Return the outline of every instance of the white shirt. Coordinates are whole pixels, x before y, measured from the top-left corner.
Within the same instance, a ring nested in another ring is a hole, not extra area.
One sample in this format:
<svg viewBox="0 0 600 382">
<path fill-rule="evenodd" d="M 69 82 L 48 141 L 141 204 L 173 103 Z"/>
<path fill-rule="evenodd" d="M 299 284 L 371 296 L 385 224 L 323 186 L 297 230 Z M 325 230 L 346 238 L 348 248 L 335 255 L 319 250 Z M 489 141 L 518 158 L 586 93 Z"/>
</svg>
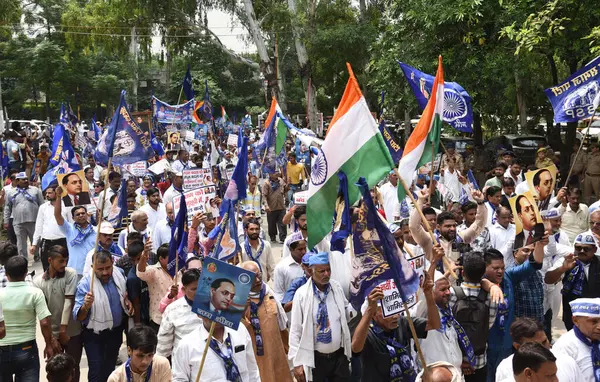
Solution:
<svg viewBox="0 0 600 382">
<path fill-rule="evenodd" d="M 325 300 L 327 308 L 329 323 L 331 330 L 331 335 L 332 339 L 330 343 L 317 342 L 318 327 L 314 329 L 314 350 L 326 354 L 332 353 L 338 350 L 341 346 L 342 328 L 341 316 L 334 300 L 333 293 L 329 292 Z M 317 326 L 318 307 L 320 300 L 315 293 L 313 296 L 313 321 Z M 317 292 L 322 299 L 324 297 L 324 293 L 317 289 Z"/>
<path fill-rule="evenodd" d="M 153 250 L 155 253 L 162 244 L 169 243 L 171 239 L 171 228 L 168 224 L 167 218 L 157 221 L 152 238 Z"/>
<path fill-rule="evenodd" d="M 494 209 L 490 202 L 486 201 L 484 204 L 487 210 L 487 221 L 486 226 L 489 230 L 496 222 L 496 211 L 499 207 L 499 206 Z"/>
<path fill-rule="evenodd" d="M 147 228 L 143 231 L 138 231 L 133 227 L 133 223 L 131 223 L 128 227 L 124 229 L 119 233 L 118 242 L 117 244 L 122 248 L 126 248 L 127 246 L 127 237 L 128 233 L 133 232 L 138 232 L 142 235 L 142 239 L 143 243 L 145 243 L 147 239 L 151 239 L 152 237 L 152 231 L 147 225 Z"/>
<path fill-rule="evenodd" d="M 182 193 L 174 189 L 173 185 L 171 185 L 165 192 L 162 198 L 162 200 L 165 205 L 168 203 L 172 203 L 175 196 L 181 195 Z"/>
<path fill-rule="evenodd" d="M 443 175 L 440 180 L 440 181 L 451 193 L 454 199 L 452 200 L 458 200 L 460 196 L 461 192 L 462 184 L 460 183 L 458 178 L 459 174 L 458 170 L 455 169 L 452 173 L 449 169 L 445 169 Z"/>
<path fill-rule="evenodd" d="M 262 242 L 264 246 L 262 253 L 258 259 L 263 275 L 263 280 L 266 282 L 270 280 L 273 276 L 274 269 L 276 264 L 273 256 L 270 243 L 264 240 L 259 239 L 259 243 L 256 249 L 250 244 L 251 251 L 253 257 L 256 257 L 258 251 L 260 247 Z M 246 254 L 245 236 L 239 241 L 242 251 L 242 260 L 246 261 L 253 260 Z"/>
<path fill-rule="evenodd" d="M 579 382 L 582 377 L 582 375 L 576 362 L 570 357 L 562 354 L 558 354 L 555 348 L 551 350 L 556 358 L 557 373 L 556 375 L 559 382 Z M 510 355 L 499 363 L 496 372 L 496 381 L 514 381 L 514 376 L 512 364 L 513 358 L 514 355 Z M 431 332 L 427 332 L 429 337 Z"/>
<path fill-rule="evenodd" d="M 512 176 L 511 171 L 510 173 L 510 168 L 507 168 L 507 169 L 504 174 L 504 177 L 507 178 L 512 178 L 515 184 L 515 187 L 522 183 L 526 181 L 523 178 L 523 174 L 521 170 L 521 172 L 516 178 Z"/>
<path fill-rule="evenodd" d="M 162 220 L 167 218 L 166 208 L 163 203 L 159 203 L 157 210 L 151 207 L 150 204 L 146 204 L 140 208 L 140 212 L 141 211 L 145 212 L 148 218 L 148 226 L 153 232 L 158 221 Z"/>
<path fill-rule="evenodd" d="M 503 254 L 505 263 L 507 269 L 516 265 L 513 254 L 513 249 L 516 232 L 515 224 L 510 223 L 506 229 L 496 222 L 489 228 L 490 236 L 490 241 L 491 247 L 499 250 Z"/>
<path fill-rule="evenodd" d="M 201 325 L 181 340 L 172 359 L 173 382 L 190 382 L 196 380 L 208 335 L 208 331 Z M 237 331 L 228 328 L 224 329 L 223 340 L 230 336 L 234 361 L 238 368 L 242 382 L 257 382 L 261 381 L 251 338 L 245 326 L 240 324 Z M 207 352 L 204 366 L 200 378 L 200 382 L 227 382 L 223 359 L 210 348 Z M 221 352 L 227 351 L 227 347 L 223 343 L 219 343 Z M 235 352 L 235 348 L 244 347 L 241 351 Z"/>
<path fill-rule="evenodd" d="M 427 364 L 440 361 L 445 361 L 451 363 L 460 371 L 463 358 L 456 331 L 452 325 L 448 324 L 444 331 L 434 330 L 427 331 L 427 338 L 420 340 L 422 350 Z M 426 301 L 419 301 L 417 311 L 419 316 L 425 318 L 427 317 Z M 440 311 L 440 316 L 442 315 Z"/>
<path fill-rule="evenodd" d="M 54 207 L 48 200 L 39 207 L 32 244 L 39 245 L 40 239 L 53 240 L 65 238 L 65 236 L 59 227 L 54 216 Z"/>
<path fill-rule="evenodd" d="M 273 279 L 273 291 L 277 300 L 281 301 L 283 298 L 292 281 L 304 275 L 304 272 L 300 264 L 295 261 L 292 256 L 288 256 L 281 259 L 275 268 Z"/>
<path fill-rule="evenodd" d="M 383 206 L 387 221 L 391 222 L 395 220 L 395 217 L 400 216 L 400 204 L 398 200 L 398 187 L 391 184 L 391 182 L 388 182 L 379 188 L 379 190 L 383 200 Z"/>
<path fill-rule="evenodd" d="M 570 242 L 573 243 L 577 235 L 589 229 L 589 208 L 584 204 L 580 203 L 577 213 L 572 210 L 569 204 L 565 207 L 563 205 L 559 206 L 559 210 L 562 214 L 562 220 L 561 229 L 567 233 Z"/>
<path fill-rule="evenodd" d="M 100 192 L 99 198 L 97 204 L 97 205 L 99 209 L 102 204 L 102 198 L 106 198 L 105 203 L 104 201 L 103 216 L 105 219 L 108 215 L 112 207 L 110 200 L 112 196 L 118 193 L 120 191 L 114 191 L 107 185 L 105 186 L 107 187 L 104 191 Z M 106 193 L 106 196 L 103 195 Z"/>
<path fill-rule="evenodd" d="M 568 356 L 576 362 L 579 368 L 582 377 L 581 381 L 595 381 L 591 353 L 591 349 L 577 338 L 572 329 L 559 338 L 555 343 L 553 350 L 555 354 L 560 353 Z M 563 356 L 562 358 L 567 358 Z"/>
<path fill-rule="evenodd" d="M 92 269 L 92 265 L 93 255 L 95 251 L 92 249 L 87 253 L 84 266 L 83 272 L 83 276 L 84 276 L 88 275 L 91 271 Z M 122 254 L 126 254 L 126 252 L 123 248 L 119 246 L 120 249 Z M 113 257 L 113 262 L 115 259 L 113 255 Z M 100 243 L 99 246 L 100 248 Z"/>
<path fill-rule="evenodd" d="M 163 314 L 158 335 L 158 344 L 156 350 L 156 354 L 166 357 L 170 357 L 177 348 L 182 338 L 196 329 L 203 325 L 203 320 L 195 313 L 193 313 L 191 307 L 184 296 L 167 306 Z"/>
<path fill-rule="evenodd" d="M 174 161 L 171 165 L 173 172 L 181 172 L 185 169 L 189 169 L 195 167 L 196 167 L 193 163 L 189 161 L 185 163 L 178 159 Z"/>
</svg>

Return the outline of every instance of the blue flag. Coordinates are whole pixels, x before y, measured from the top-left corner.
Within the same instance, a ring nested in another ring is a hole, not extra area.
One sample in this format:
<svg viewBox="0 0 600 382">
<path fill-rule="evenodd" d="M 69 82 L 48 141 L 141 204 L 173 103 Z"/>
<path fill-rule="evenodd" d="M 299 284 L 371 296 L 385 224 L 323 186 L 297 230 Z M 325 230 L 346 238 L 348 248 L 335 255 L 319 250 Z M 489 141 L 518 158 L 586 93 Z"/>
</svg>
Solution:
<svg viewBox="0 0 600 382">
<path fill-rule="evenodd" d="M 110 157 L 112 157 L 112 163 L 116 165 L 129 164 L 141 161 L 145 161 L 154 156 L 154 151 L 151 145 L 151 140 L 148 129 L 142 129 L 131 117 L 127 108 L 125 97 L 125 91 L 122 90 L 119 105 L 115 112 L 110 124 L 101 137 L 94 155 L 96 162 L 105 165 L 107 164 Z"/>
<path fill-rule="evenodd" d="M 150 131 L 151 143 L 151 145 L 156 154 L 156 155 L 161 156 L 165 155 L 165 153 L 164 148 L 162 144 L 155 135 L 152 131 Z"/>
<path fill-rule="evenodd" d="M 600 56 L 599 56 L 572 75 L 560 84 L 545 90 L 554 110 L 554 123 L 575 122 L 593 117 L 597 108 L 600 104 Z"/>
<path fill-rule="evenodd" d="M 241 126 L 239 126 L 238 131 L 238 139 L 237 144 L 238 150 L 241 148 L 244 143 L 243 137 L 244 137 L 243 131 L 243 127 Z"/>
<path fill-rule="evenodd" d="M 223 197 L 223 200 L 229 200 L 234 206 L 236 201 L 246 198 L 247 192 L 248 157 L 248 138 L 244 137 L 241 149 L 239 150 L 238 161 L 233 172 L 233 173 Z M 224 203 L 222 202 L 220 212 L 222 217 L 225 210 Z"/>
<path fill-rule="evenodd" d="M 186 237 L 185 234 L 187 218 L 187 206 L 185 197 L 182 193 L 179 210 L 175 218 L 175 221 L 171 229 L 171 237 L 172 239 L 169 244 L 169 252 L 167 270 L 171 277 L 175 277 L 176 262 L 181 270 L 185 265 L 185 257 L 182 258 L 179 250 L 182 243 Z"/>
<path fill-rule="evenodd" d="M 0 141 L 0 168 L 2 180 L 5 180 L 8 175 L 8 157 L 6 153 L 5 154 L 5 149 L 3 144 L 1 140 Z"/>
<path fill-rule="evenodd" d="M 399 143 L 387 127 L 385 121 L 381 121 L 379 125 L 379 129 L 383 137 L 387 147 L 395 164 L 399 163 L 403 153 L 403 150 Z"/>
<path fill-rule="evenodd" d="M 80 166 L 75 155 L 75 151 L 72 146 L 69 138 L 69 134 L 66 130 L 64 124 L 60 123 L 55 126 L 54 132 L 54 136 L 52 144 L 52 152 L 49 161 L 50 164 L 55 167 L 62 166 L 65 170 L 69 169 L 73 171 L 79 170 Z"/>
<path fill-rule="evenodd" d="M 444 102 L 443 121 L 448 123 L 453 126 L 457 131 L 472 133 L 472 126 L 473 116 L 470 96 L 463 87 L 454 82 L 444 82 Z M 432 90 L 435 77 L 424 73 L 408 65 L 398 61 L 399 64 L 412 90 L 421 109 L 424 110 Z"/>
<path fill-rule="evenodd" d="M 240 250 L 238 241 L 237 228 L 237 223 L 235 217 L 235 204 L 230 200 L 224 199 L 221 206 L 221 222 L 209 233 L 208 238 L 215 241 L 214 250 L 211 255 L 211 256 L 223 261 L 230 259 L 232 257 Z"/>
<path fill-rule="evenodd" d="M 205 93 L 203 103 L 201 107 L 201 112 L 203 116 L 205 121 L 210 121 L 213 117 L 213 108 L 210 99 L 208 84 L 208 80 L 205 80 Z"/>
<path fill-rule="evenodd" d="M 193 100 L 195 95 L 194 96 L 193 83 L 192 78 L 190 70 L 190 65 L 188 64 L 187 70 L 183 80 L 183 85 L 182 83 L 183 90 L 187 100 Z"/>
<path fill-rule="evenodd" d="M 94 135 L 94 139 L 96 142 L 97 143 L 99 141 L 102 134 L 102 133 L 99 126 L 97 125 L 96 120 L 95 118 L 92 118 L 91 125 L 91 130 L 92 130 Z"/>
<path fill-rule="evenodd" d="M 361 177 L 356 184 L 359 188 L 363 197 L 363 205 L 359 212 L 353 236 L 355 252 L 353 260 L 353 267 L 356 275 L 350 285 L 350 301 L 355 309 L 359 309 L 373 288 L 388 280 L 393 279 L 403 301 L 408 302 L 409 298 L 419 289 L 419 276 L 408 262 L 396 243 L 392 233 L 387 226 L 377 214 L 375 206 L 370 194 L 370 190 L 365 178 Z"/>
<path fill-rule="evenodd" d="M 352 234 L 351 220 L 350 215 L 350 207 L 348 189 L 348 182 L 346 174 L 340 170 L 338 176 L 340 181 L 338 199 L 342 199 L 344 205 L 339 222 L 340 222 L 338 230 L 333 232 L 330 242 L 332 252 L 333 250 L 345 253 L 345 245 L 344 240 Z M 335 225 L 338 226 L 338 217 L 335 216 Z M 336 214 L 337 216 L 337 205 L 336 207 Z"/>
<path fill-rule="evenodd" d="M 68 112 L 66 107 L 64 103 L 62 103 L 60 109 L 59 122 L 62 123 L 69 125 L 70 125 L 70 122 Z"/>
<path fill-rule="evenodd" d="M 471 170 L 470 169 L 467 173 L 468 182 L 472 185 L 473 189 L 478 190 L 480 189 L 476 180 Z"/>
<path fill-rule="evenodd" d="M 106 220 L 111 223 L 114 228 L 121 228 L 126 221 L 128 216 L 127 199 L 127 181 L 123 178 L 119 192 L 116 197 L 111 203 L 109 199 L 107 202 L 112 204 L 107 217 Z"/>
</svg>

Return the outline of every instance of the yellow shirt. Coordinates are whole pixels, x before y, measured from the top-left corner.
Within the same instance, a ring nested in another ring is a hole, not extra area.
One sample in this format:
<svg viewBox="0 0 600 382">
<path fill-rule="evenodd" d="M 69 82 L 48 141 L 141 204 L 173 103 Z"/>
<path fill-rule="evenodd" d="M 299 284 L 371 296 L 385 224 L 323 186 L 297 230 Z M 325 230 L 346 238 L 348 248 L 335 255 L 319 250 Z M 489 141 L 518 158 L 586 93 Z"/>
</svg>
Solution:
<svg viewBox="0 0 600 382">
<path fill-rule="evenodd" d="M 289 162 L 288 161 L 287 168 L 287 174 L 288 180 L 290 184 L 295 185 L 299 184 L 305 177 L 304 172 L 304 165 L 299 163 L 297 163 L 294 165 Z"/>
</svg>

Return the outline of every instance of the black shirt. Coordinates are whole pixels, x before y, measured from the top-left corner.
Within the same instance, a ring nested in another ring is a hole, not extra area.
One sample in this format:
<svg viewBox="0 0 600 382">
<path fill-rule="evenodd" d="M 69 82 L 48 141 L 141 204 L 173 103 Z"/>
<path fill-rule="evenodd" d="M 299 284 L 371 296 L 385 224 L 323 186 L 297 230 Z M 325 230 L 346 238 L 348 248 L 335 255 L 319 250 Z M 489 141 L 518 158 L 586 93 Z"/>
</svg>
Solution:
<svg viewBox="0 0 600 382">
<path fill-rule="evenodd" d="M 389 382 L 390 376 L 391 361 L 386 342 L 381 339 L 370 329 L 362 352 L 356 354 L 361 356 L 362 370 L 362 381 L 377 382 Z M 392 332 L 395 340 L 410 351 L 409 347 L 412 336 L 407 318 L 401 315 L 398 328 Z M 426 329 L 427 319 L 421 318 L 413 318 L 416 333 L 418 338 L 427 338 L 427 333 Z"/>
</svg>

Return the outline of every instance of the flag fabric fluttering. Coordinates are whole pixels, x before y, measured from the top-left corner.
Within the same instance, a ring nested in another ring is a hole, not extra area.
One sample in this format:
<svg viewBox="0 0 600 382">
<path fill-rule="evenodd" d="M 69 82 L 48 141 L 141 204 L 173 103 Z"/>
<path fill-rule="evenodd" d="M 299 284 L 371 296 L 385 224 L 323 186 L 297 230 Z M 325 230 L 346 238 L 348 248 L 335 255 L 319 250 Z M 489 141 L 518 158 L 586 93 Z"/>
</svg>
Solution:
<svg viewBox="0 0 600 382">
<path fill-rule="evenodd" d="M 554 111 L 554 123 L 562 123 L 575 122 L 594 117 L 600 104 L 600 69 L 600 55 L 590 62 L 569 77 L 563 82 L 544 91 L 551 103 Z"/>
<path fill-rule="evenodd" d="M 470 95 L 466 91 L 463 87 L 454 82 L 447 82 L 444 84 L 443 103 L 444 107 L 441 114 L 443 121 L 447 122 L 457 130 L 463 132 L 472 132 L 472 127 L 473 115 Z M 404 63 L 398 61 L 401 68 L 415 96 L 420 108 L 424 110 L 430 98 L 434 91 L 434 76 L 424 73 Z"/>
<path fill-rule="evenodd" d="M 474 190 L 478 190 L 481 188 L 479 188 L 477 180 L 476 180 L 472 171 L 473 170 L 468 170 L 467 175 L 468 182 L 470 183 Z"/>
<path fill-rule="evenodd" d="M 183 241 L 187 236 L 185 235 L 187 219 L 187 206 L 185 197 L 182 193 L 181 197 L 179 210 L 175 218 L 175 220 L 171 228 L 171 240 L 169 244 L 169 253 L 168 257 L 167 270 L 171 277 L 175 277 L 177 265 L 178 262 L 179 269 L 182 269 L 185 265 L 186 258 L 181 256 L 179 249 Z"/>
<path fill-rule="evenodd" d="M 225 110 L 224 106 L 221 106 L 221 117 L 224 123 L 225 122 L 227 122 L 225 121 L 229 120 L 229 118 Z"/>
<path fill-rule="evenodd" d="M 182 85 L 183 91 L 187 100 L 188 101 L 193 100 L 195 96 L 193 88 L 193 82 L 190 69 L 190 65 L 188 64 L 187 70 L 184 77 Z"/>
<path fill-rule="evenodd" d="M 238 153 L 242 147 L 243 143 L 244 145 L 244 139 L 243 141 L 244 135 L 243 127 L 241 126 L 239 126 L 238 131 L 238 136 L 237 145 Z"/>
<path fill-rule="evenodd" d="M 440 55 L 437 72 L 430 97 L 421 118 L 406 143 L 403 155 L 398 166 L 398 173 L 408 188 L 411 186 L 417 169 L 426 164 L 430 163 L 438 148 L 442 124 L 442 116 L 444 109 L 444 75 L 442 63 L 442 58 Z M 406 193 L 404 187 L 398 187 L 398 200 L 404 200 Z"/>
<path fill-rule="evenodd" d="M 69 138 L 69 134 L 66 129 L 63 123 L 58 123 L 54 129 L 54 136 L 52 144 L 52 152 L 48 163 L 54 167 L 46 171 L 42 179 L 42 192 L 51 184 L 57 181 L 57 174 L 67 173 L 80 170 L 81 168 L 80 164 L 77 159 Z"/>
<path fill-rule="evenodd" d="M 109 158 L 112 158 L 112 163 L 116 165 L 129 164 L 150 159 L 155 153 L 152 147 L 148 129 L 140 127 L 132 118 L 128 110 L 125 99 L 125 91 L 122 91 L 118 108 L 117 108 L 109 126 L 100 137 L 94 157 L 97 162 L 103 165 L 107 165 Z"/>
<path fill-rule="evenodd" d="M 394 162 L 394 163 L 398 163 L 402 157 L 403 151 L 401 146 L 390 130 L 387 127 L 385 121 L 382 120 L 379 125 L 379 129 L 383 137 L 387 147 Z"/>
<path fill-rule="evenodd" d="M 123 178 L 119 192 L 115 198 L 111 203 L 108 199 L 106 202 L 111 204 L 111 205 L 106 221 L 112 224 L 113 228 L 121 228 L 126 220 L 128 216 L 127 199 L 127 181 Z"/>
<path fill-rule="evenodd" d="M 339 179 L 336 175 L 339 170 L 343 170 L 347 177 L 349 185 L 348 190 L 350 204 L 355 203 L 359 198 L 359 191 L 355 184 L 359 177 L 366 175 L 369 184 L 376 184 L 388 174 L 393 168 L 394 164 L 383 138 L 362 94 L 358 83 L 349 64 L 347 64 L 350 76 L 343 97 L 333 118 L 322 146 L 318 149 L 319 154 L 313 158 L 307 205 L 308 229 L 308 247 L 312 248 L 324 238 L 331 230 L 331 224 L 338 192 Z"/>
<path fill-rule="evenodd" d="M 229 200 L 233 205 L 237 201 L 246 198 L 247 192 L 248 157 L 248 138 L 244 137 L 241 149 L 239 151 L 238 160 L 226 190 L 223 196 L 223 200 Z M 220 211 L 221 217 L 226 211 L 222 202 Z"/>
<path fill-rule="evenodd" d="M 102 133 L 99 126 L 97 125 L 95 117 L 91 119 L 91 130 L 92 130 L 94 135 L 94 139 L 96 143 L 99 141 L 102 134 Z"/>
<path fill-rule="evenodd" d="M 392 233 L 378 214 L 370 193 L 369 186 L 365 179 L 361 177 L 356 184 L 360 190 L 363 197 L 363 205 L 360 207 L 353 237 L 354 250 L 352 282 L 350 284 L 350 301 L 356 310 L 360 308 L 372 289 L 387 280 L 393 279 L 403 301 L 407 302 L 410 297 L 417 292 L 419 285 L 419 276 L 407 261 L 397 244 Z"/>
<path fill-rule="evenodd" d="M 277 135 L 276 124 L 278 116 L 282 117 L 281 110 L 275 98 L 273 98 L 269 113 L 265 121 L 266 127 L 258 142 L 253 145 L 253 157 L 260 163 L 262 173 L 267 174 L 275 172 L 281 155 L 281 147 L 280 151 L 276 151 L 277 139 Z"/>
<path fill-rule="evenodd" d="M 208 238 L 215 241 L 214 246 L 214 250 L 211 256 L 223 261 L 226 261 L 235 255 L 240 249 L 238 241 L 237 226 L 235 215 L 235 203 L 228 199 L 224 199 L 221 206 L 221 220 L 217 226 L 209 233 Z"/>
<path fill-rule="evenodd" d="M 159 141 L 152 130 L 150 130 L 151 145 L 156 155 L 161 156 L 165 155 L 165 151 L 161 141 Z"/>
<path fill-rule="evenodd" d="M 0 163 L 1 179 L 4 181 L 8 175 L 8 157 L 5 151 L 5 149 L 4 145 L 0 139 Z"/>
<path fill-rule="evenodd" d="M 335 217 L 334 230 L 332 234 L 330 242 L 332 251 L 338 251 L 344 253 L 345 251 L 345 239 L 352 234 L 351 220 L 350 215 L 350 208 L 348 192 L 348 182 L 346 174 L 341 169 L 338 173 L 338 177 L 340 182 L 338 197 L 336 202 Z"/>
<path fill-rule="evenodd" d="M 277 113 L 275 124 L 276 124 L 276 135 L 275 152 L 280 153 L 284 146 L 286 141 L 288 128 L 285 122 L 285 118 L 281 113 Z"/>
<path fill-rule="evenodd" d="M 205 93 L 203 102 L 200 108 L 205 121 L 210 121 L 213 117 L 213 108 L 210 99 L 208 84 L 208 80 L 205 80 Z"/>
</svg>

